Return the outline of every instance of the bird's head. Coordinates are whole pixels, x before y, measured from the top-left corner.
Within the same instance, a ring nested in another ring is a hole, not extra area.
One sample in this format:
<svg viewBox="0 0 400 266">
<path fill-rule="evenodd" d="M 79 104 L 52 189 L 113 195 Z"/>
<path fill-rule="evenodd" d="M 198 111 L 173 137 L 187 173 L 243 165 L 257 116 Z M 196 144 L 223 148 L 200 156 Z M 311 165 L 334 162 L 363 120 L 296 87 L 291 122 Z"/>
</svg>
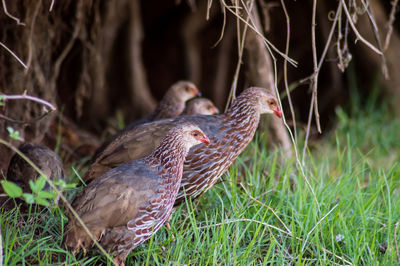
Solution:
<svg viewBox="0 0 400 266">
<path fill-rule="evenodd" d="M 267 113 L 274 114 L 279 117 L 282 117 L 282 112 L 280 108 L 279 104 L 276 98 L 264 88 L 255 87 L 251 87 L 244 91 L 245 94 L 249 94 L 250 98 L 251 98 L 256 101 L 253 103 L 257 106 L 254 107 L 256 107 L 260 114 Z"/>
<path fill-rule="evenodd" d="M 184 102 L 188 100 L 197 96 L 201 96 L 201 94 L 198 89 L 192 82 L 186 81 L 179 81 L 172 86 L 170 90 L 171 90 L 175 97 L 181 101 L 182 102 Z"/>
<path fill-rule="evenodd" d="M 211 115 L 218 114 L 219 112 L 218 108 L 208 99 L 204 98 L 194 98 L 186 104 L 186 107 L 184 113 L 187 114 L 192 114 Z"/>
<path fill-rule="evenodd" d="M 186 145 L 190 147 L 203 143 L 209 144 L 211 142 L 210 141 L 203 131 L 196 125 L 191 123 L 184 123 L 181 127 L 181 132 L 184 142 L 185 140 Z"/>
</svg>

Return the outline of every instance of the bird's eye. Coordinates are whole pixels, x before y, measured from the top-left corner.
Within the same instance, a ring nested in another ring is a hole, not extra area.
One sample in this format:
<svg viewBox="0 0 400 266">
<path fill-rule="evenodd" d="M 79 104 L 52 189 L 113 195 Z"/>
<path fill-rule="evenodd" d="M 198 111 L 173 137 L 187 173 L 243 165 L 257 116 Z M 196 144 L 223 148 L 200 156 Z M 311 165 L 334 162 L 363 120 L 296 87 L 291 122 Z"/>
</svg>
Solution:
<svg viewBox="0 0 400 266">
<path fill-rule="evenodd" d="M 190 87 L 185 87 L 185 91 L 189 92 L 190 91 Z"/>
<path fill-rule="evenodd" d="M 198 132 L 194 132 L 191 134 L 195 137 L 196 137 L 200 134 Z"/>
<path fill-rule="evenodd" d="M 212 106 L 210 105 L 208 105 L 207 109 L 210 110 L 212 109 Z"/>
</svg>

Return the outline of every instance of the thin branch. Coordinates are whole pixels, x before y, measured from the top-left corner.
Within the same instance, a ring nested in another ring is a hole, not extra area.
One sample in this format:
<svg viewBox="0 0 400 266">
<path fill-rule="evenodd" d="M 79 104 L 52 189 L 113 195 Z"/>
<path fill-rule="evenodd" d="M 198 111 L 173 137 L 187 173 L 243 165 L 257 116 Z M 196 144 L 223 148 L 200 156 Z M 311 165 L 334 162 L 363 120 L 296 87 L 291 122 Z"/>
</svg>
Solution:
<svg viewBox="0 0 400 266">
<path fill-rule="evenodd" d="M 314 226 L 308 233 L 306 237 L 305 241 L 302 248 L 302 252 L 304 252 L 305 245 L 308 241 L 309 237 L 311 234 L 322 221 L 335 209 L 339 206 L 338 202 L 332 209 L 328 211 L 329 212 L 325 214 Z"/>
<path fill-rule="evenodd" d="M 266 45 L 271 47 L 272 49 L 286 60 L 291 64 L 296 67 L 297 66 L 297 62 L 294 60 L 290 58 L 283 53 L 276 47 L 267 39 L 266 39 L 260 31 L 254 27 L 254 22 L 253 25 L 250 24 L 244 19 L 239 15 L 232 11 L 232 8 L 225 3 L 224 0 L 221 0 L 223 4 L 229 11 L 240 19 L 240 20 L 248 25 L 248 27 L 255 31 L 257 35 L 261 37 L 266 44 Z M 245 9 L 248 14 L 247 15 L 251 17 L 245 5 L 244 4 Z"/>
<path fill-rule="evenodd" d="M 200 226 L 196 228 L 199 229 L 203 229 L 212 227 L 216 227 L 232 223 L 241 222 L 251 222 L 264 225 L 265 226 L 292 237 L 294 237 L 291 232 L 287 232 L 277 227 L 264 222 L 258 221 L 253 219 L 243 218 L 239 218 L 241 219 L 227 220 L 223 221 L 222 223 L 218 223 L 210 225 Z M 337 255 L 331 251 L 321 246 L 317 246 L 317 245 L 310 241 L 306 241 L 309 244 L 317 248 L 320 248 L 325 252 L 339 259 L 345 263 L 349 265 L 352 265 L 352 263 L 344 258 Z M 302 242 L 306 240 L 304 240 L 299 237 L 295 237 L 295 239 Z"/>
<path fill-rule="evenodd" d="M 55 0 L 52 0 L 51 3 L 49 10 L 49 12 L 52 12 L 55 2 Z"/>
<path fill-rule="evenodd" d="M 383 49 L 379 34 L 379 30 L 376 24 L 375 19 L 373 12 L 370 7 L 369 3 L 369 1 L 367 5 L 366 0 L 361 0 L 362 3 L 364 7 L 367 12 L 368 17 L 373 29 L 375 39 L 379 50 L 383 51 Z M 388 81 L 389 77 L 389 73 L 386 61 L 385 55 L 382 52 L 381 59 L 381 64 L 382 72 L 386 80 L 387 79 Z"/>
<path fill-rule="evenodd" d="M 37 3 L 31 22 L 29 35 L 28 44 L 28 52 L 27 67 L 25 70 L 25 74 L 27 74 L 30 68 L 30 67 L 32 60 L 33 51 L 32 47 L 33 41 L 33 34 L 37 16 L 38 16 L 39 11 L 43 1 L 39 0 Z"/>
<path fill-rule="evenodd" d="M 296 143 L 292 132 L 286 120 L 285 115 L 283 115 L 282 118 L 284 124 L 288 131 L 294 148 L 297 168 L 299 170 L 307 185 L 310 190 L 313 197 L 316 203 L 318 211 L 318 214 L 321 215 L 320 205 L 316 196 L 315 192 L 310 183 L 307 176 L 304 171 L 302 163 L 300 162 L 299 155 Z M 278 88 L 276 83 L 277 81 L 277 76 L 276 78 L 277 73 L 276 68 L 277 70 L 276 61 L 275 59 L 274 61 L 274 87 L 277 97 L 280 106 L 282 106 L 281 100 L 279 96 L 279 93 Z"/>
<path fill-rule="evenodd" d="M 0 143 L 6 146 L 12 150 L 20 156 L 38 173 L 46 178 L 46 181 L 57 194 L 65 204 L 69 210 L 78 221 L 83 228 L 84 230 L 94 242 L 94 243 L 99 249 L 113 264 L 117 265 L 117 264 L 98 242 L 93 235 L 79 216 L 62 193 L 47 175 L 37 166 L 24 154 L 17 148 L 11 144 L 4 140 L 0 138 Z"/>
<path fill-rule="evenodd" d="M 332 41 L 333 35 L 335 31 L 336 26 L 339 19 L 339 15 L 341 12 L 342 4 L 340 1 L 337 9 L 335 17 L 326 43 L 317 68 L 311 76 L 304 79 L 299 82 L 302 83 L 306 81 L 307 80 L 313 80 L 314 75 L 319 72 L 325 59 L 328 50 Z M 307 127 L 305 139 L 305 143 L 303 149 L 302 161 L 304 162 L 305 155 L 308 144 L 308 138 L 309 140 L 311 122 L 313 109 L 314 107 L 314 102 L 315 94 L 313 94 L 311 100 L 311 102 L 309 114 L 308 118 Z"/>
<path fill-rule="evenodd" d="M 343 6 L 343 8 L 348 19 L 347 21 L 349 22 L 351 27 L 359 40 L 363 42 L 366 45 L 372 50 L 376 53 L 380 55 L 383 53 L 379 50 L 369 42 L 363 38 L 359 32 L 358 31 L 353 22 L 350 14 L 344 1 L 345 0 L 341 0 L 341 2 Z"/>
<path fill-rule="evenodd" d="M 52 104 L 42 99 L 37 97 L 24 94 L 20 95 L 10 95 L 0 94 L 1 98 L 0 97 L 0 101 L 15 100 L 29 100 L 46 106 L 50 108 L 52 112 L 56 110 L 56 107 Z"/>
<path fill-rule="evenodd" d="M 261 205 L 263 206 L 272 212 L 273 214 L 285 228 L 288 233 L 291 232 L 289 228 L 287 226 L 276 213 L 273 208 L 272 208 L 264 203 L 253 197 L 241 183 L 238 184 L 243 188 L 243 189 L 249 198 Z"/>
<path fill-rule="evenodd" d="M 2 0 L 2 1 L 4 12 L 7 16 L 16 21 L 17 25 L 20 25 L 25 26 L 25 23 L 21 22 L 20 23 L 20 19 L 12 15 L 8 12 L 7 7 L 5 0 Z"/>
<path fill-rule="evenodd" d="M 314 73 L 313 78 L 311 84 L 313 89 L 314 101 L 314 109 L 317 128 L 318 131 L 321 135 L 320 116 L 318 110 L 318 99 L 317 94 L 318 80 L 318 76 L 319 72 L 317 72 L 318 67 L 317 62 L 316 40 L 315 36 L 316 20 L 316 12 L 317 0 L 313 0 L 312 21 L 311 29 L 312 45 L 312 53 L 313 57 Z"/>
<path fill-rule="evenodd" d="M 312 77 L 310 85 L 312 88 L 314 107 L 316 123 L 318 132 L 321 133 L 320 118 L 318 110 L 317 92 L 318 82 L 318 76 L 319 72 L 316 70 L 318 70 L 317 61 L 316 42 L 315 35 L 316 21 L 315 23 L 316 17 L 316 9 L 317 1 L 313 0 L 312 22 L 311 28 L 312 46 L 313 63 L 314 67 L 314 73 Z M 309 129 L 311 127 L 308 127 L 308 131 Z M 304 152 L 303 155 L 304 157 Z"/>
<path fill-rule="evenodd" d="M 329 35 L 319 62 L 318 65 L 317 71 L 319 72 L 321 68 L 323 61 L 324 63 L 325 57 L 326 55 L 331 43 L 336 26 L 339 18 L 339 14 L 341 13 L 342 4 L 340 1 L 337 10 L 335 16 Z"/>
<path fill-rule="evenodd" d="M 82 0 L 78 2 L 76 12 L 76 20 L 74 30 L 71 37 L 68 41 L 64 48 L 59 55 L 55 61 L 53 65 L 53 71 L 52 80 L 51 84 L 55 84 L 55 82 L 57 79 L 60 71 L 61 65 L 64 61 L 64 60 L 69 53 L 79 35 L 83 22 L 83 0 Z"/>
<path fill-rule="evenodd" d="M 26 70 L 27 68 L 27 66 L 15 53 L 4 44 L 1 42 L 0 41 L 0 45 L 12 55 Z"/>
<path fill-rule="evenodd" d="M 288 61 L 284 60 L 284 81 L 285 89 L 287 94 L 289 106 L 291 112 L 293 124 L 295 142 L 297 143 L 297 132 L 296 121 L 293 104 L 292 101 L 289 88 L 287 74 L 287 62 Z M 286 21 L 286 40 L 285 53 L 288 57 L 289 55 L 290 35 L 290 18 L 288 14 L 284 0 L 281 0 L 282 9 L 283 9 L 285 15 Z"/>
<path fill-rule="evenodd" d="M 303 148 L 302 161 L 304 165 L 304 163 L 306 151 L 308 145 L 308 141 L 310 133 L 311 124 L 312 118 L 312 116 L 314 105 L 315 94 L 312 94 L 311 101 L 308 118 L 307 125 L 305 140 L 304 146 Z"/>
<path fill-rule="evenodd" d="M 385 40 L 383 51 L 385 51 L 388 49 L 391 37 L 393 30 L 393 26 L 395 18 L 396 11 L 399 0 L 394 0 L 391 2 L 392 6 L 390 14 L 390 17 L 387 25 L 388 29 Z"/>
<path fill-rule="evenodd" d="M 246 20 L 246 22 L 244 26 L 243 31 L 241 38 L 242 39 L 238 38 L 238 47 L 239 52 L 238 57 L 238 61 L 236 67 L 235 72 L 230 91 L 225 109 L 225 113 L 232 102 L 235 100 L 237 84 L 239 76 L 240 70 L 242 64 L 242 60 L 245 43 L 246 35 L 248 27 L 248 23 L 250 19 L 249 15 Z M 239 19 L 237 21 L 237 25 L 238 37 L 240 36 L 240 23 Z M 240 18 L 238 13 L 237 18 Z"/>
<path fill-rule="evenodd" d="M 42 119 L 46 116 L 52 112 L 53 111 L 49 111 L 35 118 L 28 121 L 18 120 L 8 117 L 4 115 L 0 114 L 0 118 L 1 118 L 12 123 L 19 124 L 33 124 Z"/>
<path fill-rule="evenodd" d="M 215 48 L 221 41 L 224 35 L 225 30 L 226 26 L 226 20 L 227 20 L 226 16 L 226 12 L 225 8 L 221 6 L 223 14 L 223 23 L 219 39 L 216 42 L 212 47 L 213 48 Z M 207 21 L 209 18 L 209 11 L 211 7 L 209 4 L 207 7 L 208 8 L 207 11 Z"/>
</svg>

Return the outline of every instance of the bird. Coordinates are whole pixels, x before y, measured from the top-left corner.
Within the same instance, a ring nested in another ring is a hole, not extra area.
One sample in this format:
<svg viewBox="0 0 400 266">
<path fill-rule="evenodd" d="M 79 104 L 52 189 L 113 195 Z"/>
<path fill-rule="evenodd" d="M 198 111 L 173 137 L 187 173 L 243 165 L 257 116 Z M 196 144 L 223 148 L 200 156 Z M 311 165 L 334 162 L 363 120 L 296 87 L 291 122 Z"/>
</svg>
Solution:
<svg viewBox="0 0 400 266">
<path fill-rule="evenodd" d="M 242 92 L 235 100 L 227 112 L 217 115 L 186 115 L 171 119 L 165 119 L 145 124 L 134 129 L 122 132 L 114 137 L 101 153 L 96 156 L 83 177 L 85 181 L 89 182 L 109 170 L 129 161 L 144 157 L 152 152 L 169 129 L 184 121 L 197 124 L 210 139 L 212 144 L 208 145 L 201 144 L 191 149 L 185 160 L 181 188 L 177 196 L 175 206 L 184 201 L 185 196 L 195 198 L 210 189 L 251 141 L 259 124 L 260 115 L 265 113 L 274 114 L 281 118 L 282 113 L 277 99 L 265 88 L 251 87 Z"/>
<path fill-rule="evenodd" d="M 219 113 L 218 109 L 208 98 L 197 97 L 190 100 L 186 103 L 182 100 L 188 97 L 193 97 L 197 90 L 197 95 L 201 95 L 194 84 L 187 81 L 181 81 L 172 86 L 171 89 L 166 94 L 164 98 L 168 98 L 166 100 L 162 100 L 159 105 L 164 107 L 156 107 L 164 114 L 161 116 L 156 116 L 156 117 L 152 114 L 129 125 L 125 128 L 119 132 L 130 130 L 142 124 L 164 118 L 172 118 L 178 115 L 187 114 L 185 115 L 194 114 L 199 114 L 210 115 Z M 98 154 L 102 152 L 112 139 L 107 139 L 101 146 L 97 148 L 94 154 L 96 158 Z M 179 101 L 177 95 L 182 93 L 186 88 L 190 88 L 191 92 Z M 161 110 L 175 110 L 175 109 L 179 111 L 173 111 L 167 112 Z M 155 111 L 152 113 L 159 113 L 159 111 Z"/>
<path fill-rule="evenodd" d="M 47 147 L 42 145 L 27 143 L 23 143 L 17 149 L 28 158 L 50 179 L 56 181 L 64 178 L 63 164 L 59 156 L 53 151 Z M 40 175 L 30 164 L 17 153 L 12 156 L 7 171 L 7 180 L 11 181 L 20 186 L 25 193 L 32 193 L 29 182 L 37 179 Z M 46 182 L 44 190 L 50 190 L 50 185 Z"/>
<path fill-rule="evenodd" d="M 185 102 L 190 99 L 197 96 L 201 96 L 201 94 L 197 87 L 192 82 L 186 81 L 178 81 L 171 86 L 164 95 L 154 111 L 148 115 L 139 120 L 132 123 L 125 128 L 130 129 L 137 127 L 139 125 L 153 121 L 166 118 L 173 118 L 178 116 L 182 113 L 185 108 Z"/>
<path fill-rule="evenodd" d="M 180 185 L 183 169 L 183 161 L 190 148 L 201 143 L 209 144 L 208 138 L 198 126 L 192 123 L 182 123 L 172 128 L 162 139 L 160 144 L 149 156 L 123 164 L 108 171 L 85 187 L 73 202 L 72 206 L 90 231 L 104 249 L 114 256 L 117 262 L 123 265 L 127 256 L 131 250 L 151 237 L 164 223 L 171 213 Z M 77 251 L 90 248 L 93 244 L 92 240 L 73 216 L 69 215 L 70 220 L 67 226 L 64 242 L 68 248 Z"/>
<path fill-rule="evenodd" d="M 181 114 L 182 115 L 191 115 L 195 114 L 210 115 L 218 114 L 219 112 L 218 108 L 214 105 L 212 101 L 206 98 L 201 97 L 197 97 L 192 99 L 187 102 L 185 108 Z"/>
</svg>

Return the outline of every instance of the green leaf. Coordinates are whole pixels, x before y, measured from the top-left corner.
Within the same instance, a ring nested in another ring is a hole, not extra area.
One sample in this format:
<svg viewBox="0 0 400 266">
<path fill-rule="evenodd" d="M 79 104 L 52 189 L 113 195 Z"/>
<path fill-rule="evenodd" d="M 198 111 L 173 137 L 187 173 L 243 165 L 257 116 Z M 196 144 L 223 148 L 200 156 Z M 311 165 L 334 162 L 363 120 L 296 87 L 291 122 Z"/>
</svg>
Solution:
<svg viewBox="0 0 400 266">
<path fill-rule="evenodd" d="M 51 192 L 45 191 L 39 191 L 37 196 L 41 198 L 45 198 L 52 199 L 56 198 L 56 194 Z"/>
<path fill-rule="evenodd" d="M 39 197 L 38 197 L 35 199 L 37 204 L 45 206 L 49 206 L 50 204 L 47 200 Z"/>
<path fill-rule="evenodd" d="M 5 96 L 4 95 L 0 95 L 0 101 L 2 101 L 3 100 Z M 3 106 L 4 104 L 4 102 L 0 102 L 0 106 Z"/>
<path fill-rule="evenodd" d="M 36 181 L 36 183 L 35 181 L 38 191 L 42 191 L 46 184 L 46 180 L 45 176 L 41 175 Z"/>
<path fill-rule="evenodd" d="M 4 180 L 2 180 L 1 183 L 2 186 L 7 195 L 8 195 L 13 198 L 16 198 L 21 196 L 22 194 L 23 193 L 21 188 L 17 185 L 12 182 Z"/>
<path fill-rule="evenodd" d="M 66 189 L 68 189 L 75 188 L 77 185 L 77 183 L 69 183 L 71 184 L 67 184 L 63 187 Z"/>
<path fill-rule="evenodd" d="M 14 139 L 18 140 L 22 140 L 22 138 L 20 136 L 18 131 L 13 129 L 12 127 L 8 126 L 7 129 L 9 133 L 9 136 Z"/>
<path fill-rule="evenodd" d="M 34 180 L 29 180 L 29 184 L 32 191 L 33 192 L 37 193 L 38 190 L 37 189 L 36 183 L 34 182 L 32 181 Z"/>
<path fill-rule="evenodd" d="M 35 199 L 33 195 L 29 193 L 23 193 L 23 196 L 25 200 L 28 204 L 33 204 L 35 201 Z"/>
</svg>

